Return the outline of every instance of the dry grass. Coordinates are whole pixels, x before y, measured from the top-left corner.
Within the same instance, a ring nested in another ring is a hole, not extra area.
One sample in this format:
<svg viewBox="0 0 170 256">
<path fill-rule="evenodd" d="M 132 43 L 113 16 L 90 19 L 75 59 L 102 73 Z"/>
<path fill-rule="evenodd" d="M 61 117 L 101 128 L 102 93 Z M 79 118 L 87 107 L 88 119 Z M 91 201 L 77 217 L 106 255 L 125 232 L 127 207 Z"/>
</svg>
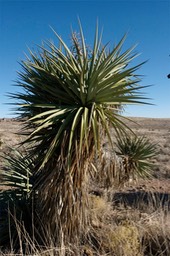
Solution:
<svg viewBox="0 0 170 256">
<path fill-rule="evenodd" d="M 12 255 L 52 256 L 56 255 L 61 256 L 69 255 L 70 256 L 145 256 L 169 256 L 170 254 L 170 162 L 170 119 L 148 119 L 136 118 L 135 120 L 140 124 L 130 124 L 134 131 L 140 135 L 146 135 L 152 142 L 157 144 L 158 154 L 154 160 L 156 166 L 154 170 L 154 175 L 153 179 L 147 181 L 141 180 L 137 183 L 130 183 L 125 186 L 115 190 L 113 188 L 106 191 L 97 184 L 93 184 L 90 191 L 89 198 L 91 225 L 79 245 L 70 245 L 67 249 L 63 244 L 62 248 L 57 248 L 52 241 L 52 234 L 48 233 L 48 243 L 46 247 L 38 247 L 35 241 L 32 241 L 26 232 L 22 233 L 19 225 L 18 228 L 18 234 L 20 238 L 20 247 L 17 255 L 14 251 L 12 244 L 8 252 L 0 252 L 0 255 Z M 1 152 L 7 150 L 7 146 L 12 146 L 21 140 L 18 135 L 14 136 L 13 133 L 17 132 L 20 126 L 17 121 L 5 120 L 1 120 L 0 125 Z"/>
<path fill-rule="evenodd" d="M 159 198 L 152 194 L 148 198 L 147 203 L 144 199 L 140 198 L 138 202 L 132 206 L 127 201 L 119 204 L 111 202 L 107 202 L 105 197 L 100 197 L 92 196 L 92 200 L 93 208 L 92 206 L 93 228 L 93 240 L 97 246 L 96 251 L 99 250 L 98 254 L 92 254 L 95 255 L 99 255 L 132 256 L 132 255 L 139 256 L 170 255 L 170 214 L 168 206 L 163 204 Z M 170 202 L 168 198 L 167 203 Z"/>
<path fill-rule="evenodd" d="M 130 206 L 127 201 L 118 204 L 107 200 L 106 195 L 101 197 L 89 194 L 89 197 L 91 224 L 81 243 L 77 246 L 71 245 L 68 247 L 57 248 L 52 241 L 52 234 L 48 234 L 48 247 L 41 247 L 36 245 L 36 241 L 32 241 L 26 232 L 24 233 L 19 224 L 17 228 L 20 241 L 20 247 L 17 254 L 13 252 L 13 248 L 12 243 L 10 253 L 3 252 L 0 255 L 15 255 L 54 256 L 56 255 L 61 256 L 106 256 L 153 256 L 170 255 L 170 213 L 167 207 L 160 204 L 157 208 L 155 204 L 156 197 L 153 201 L 150 196 L 147 203 L 141 199 L 136 205 Z"/>
</svg>

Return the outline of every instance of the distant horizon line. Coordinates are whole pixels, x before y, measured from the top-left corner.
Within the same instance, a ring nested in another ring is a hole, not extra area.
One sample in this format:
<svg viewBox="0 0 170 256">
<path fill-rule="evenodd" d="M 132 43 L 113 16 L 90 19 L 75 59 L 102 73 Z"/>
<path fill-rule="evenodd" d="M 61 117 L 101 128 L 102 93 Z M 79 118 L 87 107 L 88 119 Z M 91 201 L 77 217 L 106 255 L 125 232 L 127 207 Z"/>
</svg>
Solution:
<svg viewBox="0 0 170 256">
<path fill-rule="evenodd" d="M 139 118 L 143 119 L 141 118 L 150 119 L 170 119 L 170 117 L 155 117 L 141 116 L 134 116 L 128 115 L 130 116 L 125 115 L 127 116 L 123 115 L 122 116 L 122 117 L 129 118 Z M 7 119 L 20 119 L 20 117 L 16 116 L 15 117 L 13 116 L 14 117 L 10 116 L 9 117 L 5 116 L 0 116 L 0 120 Z"/>
</svg>

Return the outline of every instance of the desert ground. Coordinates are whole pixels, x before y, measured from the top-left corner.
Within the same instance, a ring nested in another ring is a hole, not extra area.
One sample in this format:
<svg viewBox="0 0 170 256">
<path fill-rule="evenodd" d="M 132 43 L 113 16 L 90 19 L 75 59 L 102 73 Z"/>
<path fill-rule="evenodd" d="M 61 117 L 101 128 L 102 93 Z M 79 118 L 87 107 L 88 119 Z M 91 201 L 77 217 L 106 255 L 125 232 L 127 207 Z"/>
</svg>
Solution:
<svg viewBox="0 0 170 256">
<path fill-rule="evenodd" d="M 156 118 L 139 118 L 131 118 L 133 122 L 127 121 L 127 125 L 138 135 L 145 135 L 150 141 L 156 145 L 157 153 L 156 157 L 153 160 L 154 165 L 152 178 L 145 180 L 141 179 L 137 181 L 127 183 L 124 187 L 116 188 L 112 187 L 110 191 L 104 191 L 99 187 L 94 188 L 94 194 L 90 194 L 92 205 L 90 212 L 92 215 L 92 226 L 97 233 L 97 237 L 99 237 L 103 244 L 106 242 L 106 248 L 111 248 L 115 251 L 114 255 L 123 256 L 139 255 L 140 256 L 170 256 L 170 168 L 170 119 Z M 0 157 L 4 152 L 8 152 L 9 148 L 17 147 L 22 140 L 22 136 L 20 134 L 23 129 L 22 123 L 14 119 L 0 119 Z M 118 236 L 120 241 L 118 247 L 115 247 L 115 236 Z M 138 248 L 138 241 L 135 245 L 139 238 L 142 254 L 137 254 Z M 3 168 L 4 163 L 2 158 L 0 158 L 0 169 Z M 118 251 L 119 246 L 126 252 L 123 254 Z M 87 253 L 82 255 L 102 255 L 100 254 L 92 254 L 85 252 Z M 0 190 L 5 188 L 0 186 Z M 128 253 L 126 248 L 131 251 Z"/>
<path fill-rule="evenodd" d="M 156 146 L 158 153 L 154 160 L 155 166 L 153 172 L 153 178 L 150 180 L 140 180 L 138 183 L 130 184 L 130 187 L 127 186 L 123 189 L 131 189 L 142 190 L 156 190 L 157 192 L 161 192 L 166 193 L 170 192 L 170 118 L 142 118 L 134 117 L 130 119 L 134 122 L 127 121 L 128 124 L 135 133 L 139 135 L 145 135 L 152 143 L 156 144 Z M 4 119 L 0 119 L 0 153 L 7 152 L 9 149 L 9 147 L 17 147 L 19 142 L 21 142 L 23 138 L 19 135 L 22 130 L 22 123 L 14 119 L 2 118 Z M 2 162 L 1 160 L 0 165 L 2 167 Z"/>
</svg>

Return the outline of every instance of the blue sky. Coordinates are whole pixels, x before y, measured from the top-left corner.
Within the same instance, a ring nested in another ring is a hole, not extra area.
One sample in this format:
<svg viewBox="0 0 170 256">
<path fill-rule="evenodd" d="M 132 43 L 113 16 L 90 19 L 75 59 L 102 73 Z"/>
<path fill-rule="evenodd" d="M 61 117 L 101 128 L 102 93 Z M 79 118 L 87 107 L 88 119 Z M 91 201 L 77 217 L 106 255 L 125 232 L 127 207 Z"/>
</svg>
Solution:
<svg viewBox="0 0 170 256">
<path fill-rule="evenodd" d="M 34 0 L 30 1 L 27 0 L 17 1 L 0 0 L 0 117 L 10 117 L 12 113 L 11 106 L 5 103 L 12 103 L 6 95 L 6 93 L 15 92 L 20 89 L 14 86 L 17 75 L 17 71 L 22 71 L 19 62 L 25 58 L 24 53 L 28 53 L 27 47 L 32 49 L 36 49 L 36 44 L 41 45 L 42 41 L 50 39 L 57 42 L 55 36 L 50 28 L 51 25 L 57 33 L 69 44 L 71 27 L 72 26 L 73 30 L 77 30 L 77 17 L 79 16 L 82 24 L 86 40 L 88 44 L 92 45 L 97 18 L 99 22 L 99 27 L 104 29 L 103 36 L 103 44 L 110 42 L 110 47 L 117 43 L 126 32 L 128 32 L 128 36 L 124 46 L 125 49 L 137 43 L 136 53 L 137 52 L 142 54 L 135 60 L 134 64 L 147 60 L 149 61 L 136 72 L 144 76 L 141 85 L 154 85 L 144 90 L 147 97 L 152 98 L 151 103 L 156 104 L 153 106 L 133 106 L 127 107 L 125 115 L 132 116 L 157 117 L 166 117 L 170 118 L 170 80 L 166 78 L 170 71 L 170 0 L 120 0 L 86 1 L 81 0 L 73 1 L 43 0 L 39 1 Z"/>
</svg>

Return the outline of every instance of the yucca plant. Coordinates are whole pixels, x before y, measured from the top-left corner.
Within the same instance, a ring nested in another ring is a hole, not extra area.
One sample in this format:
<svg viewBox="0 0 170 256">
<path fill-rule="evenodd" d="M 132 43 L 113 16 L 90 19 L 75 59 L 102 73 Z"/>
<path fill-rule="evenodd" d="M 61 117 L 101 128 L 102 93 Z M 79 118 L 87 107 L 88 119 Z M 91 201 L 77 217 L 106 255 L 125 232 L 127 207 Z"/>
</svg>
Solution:
<svg viewBox="0 0 170 256">
<path fill-rule="evenodd" d="M 27 232 L 30 232 L 32 227 L 31 223 L 32 213 L 32 197 L 31 193 L 32 187 L 32 182 L 31 180 L 34 167 L 33 157 L 31 160 L 26 154 L 24 149 L 22 152 L 17 149 L 9 149 L 9 153 L 2 156 L 3 161 L 4 159 L 4 166 L 1 171 L 1 180 L 0 185 L 5 188 L 0 191 L 0 247 L 9 246 L 18 247 L 19 243 L 18 231 L 17 230 L 17 225 L 20 225 L 27 229 Z"/>
<path fill-rule="evenodd" d="M 31 179 L 34 168 L 34 162 L 32 158 L 27 157 L 26 151 L 27 150 L 23 149 L 22 150 L 9 148 L 9 154 L 5 153 L 2 157 L 5 163 L 3 168 L 1 172 L 2 177 L 1 182 L 1 186 L 9 187 L 7 188 L 10 189 L 15 189 L 24 191 L 28 195 L 32 187 L 30 180 Z"/>
<path fill-rule="evenodd" d="M 72 46 L 68 47 L 59 35 L 54 31 L 59 43 L 59 47 L 49 41 L 45 42 L 39 49 L 37 53 L 30 50 L 30 57 L 21 63 L 22 67 L 17 84 L 24 92 L 13 94 L 12 98 L 17 100 L 18 105 L 17 109 L 19 117 L 24 118 L 27 137 L 26 143 L 30 144 L 30 157 L 37 155 L 36 166 L 36 171 L 33 176 L 35 180 L 34 189 L 38 190 L 40 215 L 45 226 L 50 229 L 57 241 L 65 243 L 78 240 L 81 233 L 88 222 L 88 218 L 86 214 L 87 201 L 86 192 L 86 185 L 88 181 L 88 170 L 94 155 L 100 152 L 103 136 L 106 136 L 112 145 L 111 132 L 110 127 L 114 128 L 118 136 L 126 131 L 125 121 L 120 117 L 120 110 L 123 105 L 134 103 L 142 103 L 145 99 L 141 93 L 144 86 L 139 86 L 140 77 L 134 73 L 142 64 L 137 65 L 133 67 L 129 65 L 136 56 L 133 47 L 123 52 L 122 47 L 126 37 L 125 35 L 116 46 L 111 50 L 108 49 L 108 45 L 102 45 L 102 35 L 99 34 L 97 25 L 96 30 L 93 48 L 87 47 L 80 22 L 79 21 L 80 36 L 79 40 L 72 32 Z"/>
<path fill-rule="evenodd" d="M 145 136 L 127 135 L 117 139 L 117 143 L 116 143 L 118 150 L 116 151 L 117 155 L 121 157 L 122 167 L 121 169 L 122 173 L 120 173 L 120 181 L 121 179 L 123 183 L 127 181 L 131 178 L 135 180 L 135 179 L 141 178 L 148 178 L 152 176 L 153 163 L 152 160 L 153 158 L 156 154 L 156 145 L 150 142 Z"/>
</svg>

